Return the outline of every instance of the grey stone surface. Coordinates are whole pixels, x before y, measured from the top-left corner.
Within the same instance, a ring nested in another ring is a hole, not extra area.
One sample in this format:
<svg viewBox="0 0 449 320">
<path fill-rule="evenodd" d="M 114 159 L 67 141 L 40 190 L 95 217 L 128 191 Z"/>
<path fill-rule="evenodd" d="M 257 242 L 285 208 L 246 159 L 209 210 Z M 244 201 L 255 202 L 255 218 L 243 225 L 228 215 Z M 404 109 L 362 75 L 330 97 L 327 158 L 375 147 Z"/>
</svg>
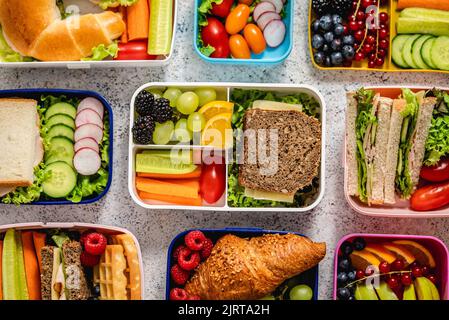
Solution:
<svg viewBox="0 0 449 320">
<path fill-rule="evenodd" d="M 174 56 L 167 67 L 148 69 L 142 68 L 91 70 L 40 69 L 26 70 L 0 70 L 0 89 L 29 88 L 37 87 L 83 89 L 95 90 L 105 96 L 114 108 L 114 174 L 112 186 L 107 196 L 96 205 L 53 207 L 31 206 L 16 207 L 0 205 L 0 224 L 36 221 L 59 222 L 79 221 L 125 227 L 136 235 L 142 247 L 145 269 L 145 299 L 163 299 L 165 292 L 166 266 L 166 252 L 171 239 L 186 228 L 223 227 L 229 226 L 252 227 L 296 231 L 328 244 L 328 254 L 320 266 L 319 298 L 330 299 L 332 295 L 332 274 L 334 247 L 339 239 L 345 234 L 355 232 L 396 233 L 434 235 L 448 242 L 449 219 L 377 219 L 362 216 L 351 210 L 344 199 L 343 184 L 342 148 L 344 127 L 345 91 L 364 85 L 415 85 L 448 86 L 449 76 L 440 74 L 383 73 L 334 71 L 319 71 L 311 65 L 307 43 L 308 0 L 296 0 L 294 48 L 290 57 L 281 65 L 269 67 L 222 66 L 204 63 L 195 53 L 193 47 L 193 0 L 180 1 Z M 327 184 L 324 198 L 317 208 L 306 214 L 282 213 L 202 212 L 186 211 L 150 211 L 136 206 L 129 195 L 127 183 L 129 102 L 135 89 L 147 81 L 203 81 L 289 83 L 303 83 L 313 85 L 324 94 L 327 105 L 326 178 Z"/>
</svg>

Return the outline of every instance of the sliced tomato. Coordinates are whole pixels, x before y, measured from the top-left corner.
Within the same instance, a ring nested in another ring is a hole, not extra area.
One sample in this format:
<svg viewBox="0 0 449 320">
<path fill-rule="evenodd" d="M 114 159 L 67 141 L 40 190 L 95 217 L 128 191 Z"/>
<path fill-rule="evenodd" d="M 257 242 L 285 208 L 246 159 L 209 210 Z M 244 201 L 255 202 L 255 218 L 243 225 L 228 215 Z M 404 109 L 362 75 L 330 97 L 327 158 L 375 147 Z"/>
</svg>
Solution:
<svg viewBox="0 0 449 320">
<path fill-rule="evenodd" d="M 216 16 L 223 18 L 227 17 L 227 15 L 229 15 L 231 8 L 234 2 L 234 0 L 223 0 L 220 4 L 214 3 L 212 5 L 211 13 Z"/>
<path fill-rule="evenodd" d="M 119 49 L 118 54 L 115 60 L 156 60 L 157 56 L 147 54 L 147 40 L 142 41 L 133 41 L 126 43 L 119 43 Z"/>
<path fill-rule="evenodd" d="M 449 158 L 444 158 L 439 161 L 435 166 L 431 166 L 429 167 L 423 166 L 421 170 L 420 176 L 424 179 L 431 182 L 441 182 L 449 180 Z"/>
<path fill-rule="evenodd" d="M 411 198 L 410 203 L 412 209 L 418 211 L 425 211 L 434 210 L 445 206 L 449 204 L 449 183 L 445 183 L 435 184 L 426 186 L 419 189 L 413 194 Z"/>
</svg>

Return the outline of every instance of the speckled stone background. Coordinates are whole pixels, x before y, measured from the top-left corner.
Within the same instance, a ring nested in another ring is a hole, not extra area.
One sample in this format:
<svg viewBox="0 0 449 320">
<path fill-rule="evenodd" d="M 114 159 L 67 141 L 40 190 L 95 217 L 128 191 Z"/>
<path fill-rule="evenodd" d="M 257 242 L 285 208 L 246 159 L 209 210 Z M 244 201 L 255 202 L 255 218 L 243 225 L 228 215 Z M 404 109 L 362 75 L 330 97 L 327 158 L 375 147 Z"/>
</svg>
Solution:
<svg viewBox="0 0 449 320">
<path fill-rule="evenodd" d="M 345 91 L 364 85 L 418 85 L 449 86 L 448 75 L 428 74 L 350 72 L 325 72 L 315 69 L 311 64 L 307 48 L 307 0 L 296 0 L 294 50 L 284 64 L 273 67 L 253 67 L 219 66 L 203 62 L 195 53 L 193 47 L 193 0 L 180 0 L 174 55 L 168 66 L 161 68 L 148 69 L 60 70 L 0 70 L 0 89 L 27 88 L 37 87 L 83 89 L 96 90 L 108 99 L 114 110 L 114 174 L 112 186 L 106 197 L 95 205 L 54 207 L 28 206 L 17 207 L 0 205 L 0 224 L 36 221 L 66 222 L 77 221 L 119 226 L 129 229 L 136 235 L 141 244 L 145 267 L 145 299 L 165 299 L 166 252 L 171 239 L 184 229 L 193 228 L 237 226 L 297 231 L 309 236 L 314 240 L 328 242 L 328 254 L 320 266 L 319 298 L 326 299 L 332 298 L 332 260 L 336 243 L 345 234 L 354 232 L 397 233 L 431 235 L 439 237 L 449 244 L 449 219 L 375 219 L 362 216 L 351 210 L 344 199 L 343 184 L 342 148 L 344 127 L 345 101 Z M 316 209 L 305 214 L 285 213 L 259 213 L 174 211 L 146 210 L 136 206 L 129 195 L 127 183 L 129 102 L 135 89 L 149 81 L 209 81 L 287 83 L 304 83 L 314 86 L 322 92 L 327 102 L 326 185 L 325 196 Z"/>
</svg>

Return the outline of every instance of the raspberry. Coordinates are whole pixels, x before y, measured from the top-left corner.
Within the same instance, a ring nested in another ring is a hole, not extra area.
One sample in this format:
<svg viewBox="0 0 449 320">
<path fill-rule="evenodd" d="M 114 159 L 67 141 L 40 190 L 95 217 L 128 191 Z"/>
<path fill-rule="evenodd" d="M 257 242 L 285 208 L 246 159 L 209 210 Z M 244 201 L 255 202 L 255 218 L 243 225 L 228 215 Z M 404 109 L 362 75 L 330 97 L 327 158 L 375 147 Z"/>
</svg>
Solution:
<svg viewBox="0 0 449 320">
<path fill-rule="evenodd" d="M 207 259 L 211 254 L 212 250 L 214 246 L 214 245 L 211 239 L 207 238 L 206 238 L 203 244 L 203 248 L 201 251 L 201 256 L 203 260 Z"/>
<path fill-rule="evenodd" d="M 99 264 L 100 260 L 101 257 L 98 255 L 92 255 L 88 253 L 85 251 L 84 250 L 81 254 L 80 259 L 82 265 L 86 267 L 93 267 Z"/>
<path fill-rule="evenodd" d="M 185 245 L 181 245 L 175 249 L 173 253 L 173 257 L 176 262 L 178 261 L 179 253 L 181 250 L 187 248 Z"/>
<path fill-rule="evenodd" d="M 178 263 L 181 268 L 188 271 L 194 270 L 199 264 L 200 262 L 200 255 L 198 252 L 194 252 L 188 248 L 183 248 L 185 249 L 180 250 L 178 258 Z"/>
<path fill-rule="evenodd" d="M 201 300 L 201 298 L 197 295 L 191 295 L 193 296 L 188 296 L 188 299 L 186 300 Z"/>
<path fill-rule="evenodd" d="M 190 231 L 185 237 L 185 243 L 190 250 L 198 251 L 202 250 L 203 246 L 203 243 L 206 239 L 205 235 L 200 231 Z"/>
<path fill-rule="evenodd" d="M 190 274 L 188 271 L 184 270 L 178 265 L 176 264 L 171 268 L 171 272 L 170 272 L 173 282 L 174 282 L 178 285 L 184 285 L 188 280 L 190 276 Z"/>
<path fill-rule="evenodd" d="M 80 242 L 83 247 L 84 247 L 86 236 L 97 231 L 90 229 L 85 231 L 81 234 L 80 238 Z"/>
<path fill-rule="evenodd" d="M 184 289 L 176 288 L 175 288 L 170 291 L 170 300 L 180 301 L 184 300 L 188 300 L 188 296 L 186 291 Z"/>
<path fill-rule="evenodd" d="M 94 232 L 96 233 L 91 233 L 86 236 L 84 242 L 84 247 L 86 252 L 92 255 L 101 255 L 103 254 L 105 250 L 107 245 L 107 241 L 106 237 L 102 234 L 98 233 Z"/>
</svg>

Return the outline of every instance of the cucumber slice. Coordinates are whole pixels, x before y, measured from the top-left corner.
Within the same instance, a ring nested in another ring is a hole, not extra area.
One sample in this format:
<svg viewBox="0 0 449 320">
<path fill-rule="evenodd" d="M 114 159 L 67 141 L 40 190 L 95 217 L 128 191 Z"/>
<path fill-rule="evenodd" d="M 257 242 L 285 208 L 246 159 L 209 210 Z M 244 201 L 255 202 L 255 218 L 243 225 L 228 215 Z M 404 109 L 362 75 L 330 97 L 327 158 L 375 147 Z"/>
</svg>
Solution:
<svg viewBox="0 0 449 320">
<path fill-rule="evenodd" d="M 414 63 L 412 55 L 412 49 L 414 42 L 422 35 L 411 35 L 404 44 L 404 46 L 402 50 L 402 55 L 403 59 L 407 65 L 414 69 L 418 69 L 418 66 Z"/>
<path fill-rule="evenodd" d="M 165 55 L 170 53 L 173 30 L 173 0 L 151 0 L 150 21 L 150 30 L 148 42 L 148 54 L 153 55 Z"/>
<path fill-rule="evenodd" d="M 449 70 L 449 37 L 447 36 L 442 36 L 437 38 L 436 38 L 431 49 L 431 59 L 433 63 L 436 67 L 438 69 L 445 70 Z"/>
<path fill-rule="evenodd" d="M 433 36 L 429 35 L 421 35 L 414 43 L 412 49 L 412 57 L 415 64 L 416 65 L 417 65 L 419 69 L 430 69 L 429 65 L 426 64 L 422 57 L 421 52 L 422 47 L 425 42 L 426 41 Z"/>
<path fill-rule="evenodd" d="M 70 116 L 63 114 L 56 114 L 48 119 L 45 125 L 46 127 L 50 128 L 56 125 L 61 124 L 65 125 L 73 129 L 74 130 L 76 129 L 75 122 Z"/>
<path fill-rule="evenodd" d="M 168 159 L 175 163 L 192 164 L 193 162 L 193 156 L 192 151 L 184 149 L 181 149 L 177 150 L 145 150 L 141 153 Z"/>
<path fill-rule="evenodd" d="M 45 163 L 50 164 L 54 162 L 61 161 L 65 162 L 71 166 L 73 166 L 73 158 L 75 153 L 74 150 L 74 146 L 73 142 L 68 139 L 64 137 L 55 137 L 51 139 L 50 144 L 49 150 L 46 154 L 46 158 Z"/>
<path fill-rule="evenodd" d="M 68 103 L 61 102 L 53 105 L 48 108 L 46 112 L 45 117 L 48 121 L 52 116 L 59 114 L 63 114 L 68 116 L 74 119 L 76 118 L 77 110 L 74 106 Z"/>
<path fill-rule="evenodd" d="M 48 196 L 52 198 L 63 198 L 69 195 L 71 191 L 75 188 L 77 181 L 77 176 L 75 172 L 70 165 L 64 162 L 60 161 L 49 164 L 45 169 L 45 173 L 51 172 L 50 178 L 43 182 L 42 186 L 43 188 L 43 192 Z"/>
<path fill-rule="evenodd" d="M 65 125 L 61 124 L 53 126 L 49 131 L 48 130 L 47 136 L 50 140 L 55 137 L 64 137 L 68 139 L 73 142 L 74 142 L 74 130 L 71 128 Z"/>
<path fill-rule="evenodd" d="M 165 158 L 142 153 L 136 155 L 136 172 L 143 173 L 171 174 L 185 174 L 193 172 L 197 167 L 197 166 L 193 164 L 189 164 L 177 163 L 172 162 L 170 158 Z"/>
<path fill-rule="evenodd" d="M 411 37 L 408 35 L 398 35 L 393 39 L 392 46 L 392 58 L 394 63 L 398 66 L 402 68 L 410 68 L 410 67 L 404 60 L 402 56 L 402 52 L 405 42 Z"/>
<path fill-rule="evenodd" d="M 436 67 L 432 61 L 431 56 L 431 49 L 433 46 L 434 42 L 436 38 L 434 37 L 432 37 L 427 40 L 424 43 L 421 49 L 421 55 L 426 64 L 430 66 L 432 69 L 436 69 Z"/>
</svg>

